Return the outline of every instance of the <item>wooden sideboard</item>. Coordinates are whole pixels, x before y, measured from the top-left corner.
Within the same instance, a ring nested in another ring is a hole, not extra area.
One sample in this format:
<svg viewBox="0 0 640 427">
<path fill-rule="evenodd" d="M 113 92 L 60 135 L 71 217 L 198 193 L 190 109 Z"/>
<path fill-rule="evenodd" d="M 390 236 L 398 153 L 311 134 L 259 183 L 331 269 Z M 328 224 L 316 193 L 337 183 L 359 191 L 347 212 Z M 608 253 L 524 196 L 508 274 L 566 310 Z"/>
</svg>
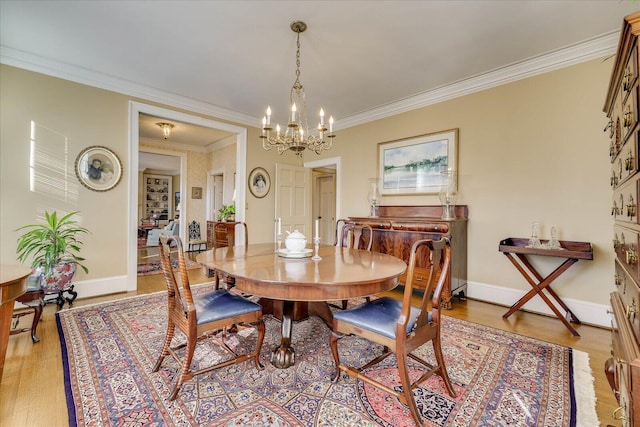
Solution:
<svg viewBox="0 0 640 427">
<path fill-rule="evenodd" d="M 408 263 L 411 246 L 416 240 L 450 238 L 452 254 L 450 279 L 443 292 L 443 308 L 451 309 L 451 298 L 456 294 L 461 298 L 465 297 L 467 281 L 467 228 L 468 208 L 464 204 L 455 208 L 456 220 L 441 220 L 442 206 L 378 206 L 378 217 L 349 217 L 347 221 L 358 224 L 369 225 L 373 228 L 373 239 L 372 250 L 393 255 Z M 418 264 L 414 278 L 415 285 L 420 288 L 420 282 L 426 279 L 428 271 L 427 266 Z M 400 279 L 402 284 L 407 279 L 403 274 Z"/>
<path fill-rule="evenodd" d="M 638 308 L 640 304 L 640 265 L 638 259 L 640 243 L 640 223 L 638 208 L 640 193 L 640 164 L 638 160 L 640 135 L 639 126 L 639 87 L 638 70 L 640 66 L 640 58 L 638 54 L 638 38 L 640 34 L 640 11 L 625 17 L 622 28 L 604 109 L 609 121 L 605 130 L 609 138 L 609 160 L 611 164 L 610 183 L 613 195 L 610 212 L 615 223 L 613 230 L 613 249 L 615 253 L 615 291 L 610 295 L 612 329 L 611 358 L 605 363 L 605 372 L 619 405 L 612 415 L 612 420 L 621 421 L 622 426 L 640 426 L 640 327 Z"/>
</svg>

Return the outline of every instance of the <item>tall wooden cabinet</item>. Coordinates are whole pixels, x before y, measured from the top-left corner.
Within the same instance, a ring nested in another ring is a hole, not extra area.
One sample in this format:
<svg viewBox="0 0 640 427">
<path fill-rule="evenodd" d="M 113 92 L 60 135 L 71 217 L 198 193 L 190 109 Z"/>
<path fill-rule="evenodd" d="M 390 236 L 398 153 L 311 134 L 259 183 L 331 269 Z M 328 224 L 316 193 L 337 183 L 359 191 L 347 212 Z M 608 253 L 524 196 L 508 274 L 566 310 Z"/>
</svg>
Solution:
<svg viewBox="0 0 640 427">
<path fill-rule="evenodd" d="M 640 245 L 640 221 L 638 215 L 638 201 L 640 197 L 640 169 L 638 144 L 640 128 L 638 124 L 638 70 L 639 66 L 638 47 L 638 37 L 640 33 L 640 12 L 625 17 L 605 104 L 604 110 L 609 120 L 605 130 L 610 138 L 609 154 L 611 165 L 610 183 L 612 188 L 612 203 L 610 211 L 615 223 L 613 229 L 613 247 L 616 254 L 615 263 L 615 292 L 610 294 L 612 329 L 611 357 L 605 365 L 605 372 L 619 405 L 612 417 L 624 426 L 640 426 L 640 350 L 639 346 L 640 332 L 638 308 L 640 304 L 640 265 L 638 261 L 638 253 Z"/>
<path fill-rule="evenodd" d="M 168 175 L 161 175 L 143 174 L 144 192 L 143 218 L 152 218 L 156 213 L 159 221 L 166 221 L 171 219 L 172 205 L 173 199 L 172 194 L 172 176 Z"/>
<path fill-rule="evenodd" d="M 468 211 L 467 206 L 456 206 L 456 220 L 441 220 L 442 206 L 378 206 L 378 217 L 349 217 L 348 221 L 358 224 L 366 224 L 371 226 L 373 230 L 372 251 L 386 253 L 402 259 L 408 263 L 411 247 L 416 240 L 425 239 L 433 239 L 437 240 L 447 236 L 450 240 L 452 254 L 450 279 L 446 284 L 442 294 L 443 300 L 442 304 L 445 309 L 451 309 L 451 298 L 455 293 L 464 298 L 467 282 L 467 219 Z M 420 283 L 428 277 L 428 266 L 418 265 L 415 270 L 414 281 L 415 286 L 421 288 Z M 406 276 L 402 275 L 399 281 L 403 284 Z"/>
</svg>

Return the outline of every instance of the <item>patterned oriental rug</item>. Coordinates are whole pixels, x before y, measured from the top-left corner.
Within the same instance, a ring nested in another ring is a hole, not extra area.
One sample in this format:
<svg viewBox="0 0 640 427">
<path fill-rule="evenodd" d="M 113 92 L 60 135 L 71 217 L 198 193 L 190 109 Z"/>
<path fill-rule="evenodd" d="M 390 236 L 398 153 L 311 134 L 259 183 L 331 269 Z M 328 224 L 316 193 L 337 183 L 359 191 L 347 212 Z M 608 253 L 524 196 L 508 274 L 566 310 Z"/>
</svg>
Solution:
<svg viewBox="0 0 640 427">
<path fill-rule="evenodd" d="M 178 366 L 169 356 L 158 373 L 150 373 L 163 344 L 166 321 L 166 297 L 163 292 L 61 311 L 56 314 L 62 351 L 70 426 L 249 426 L 256 427 L 343 426 L 414 426 L 408 409 L 388 395 L 345 376 L 336 385 L 331 382 L 334 365 L 329 346 L 329 328 L 319 319 L 314 317 L 293 324 L 293 342 L 296 353 L 296 365 L 283 371 L 269 364 L 270 352 L 279 342 L 280 321 L 269 315 L 265 316 L 266 334 L 261 356 L 265 369 L 259 372 L 249 363 L 234 365 L 197 377 L 185 383 L 176 401 L 167 401 Z M 586 353 L 445 316 L 443 323 L 443 346 L 450 376 L 458 395 L 454 400 L 448 395 L 439 376 L 432 377 L 414 392 L 426 426 L 508 426 L 581 427 L 598 426 L 592 377 Z M 346 362 L 357 363 L 382 350 L 361 339 L 350 337 L 338 342 L 341 356 Z M 390 363 L 373 369 L 372 374 L 395 387 L 400 387 L 398 378 Z M 195 363 L 208 363 L 221 356 L 214 348 L 201 344 L 195 355 Z M 231 346 L 255 345 L 256 333 L 251 329 L 240 329 L 247 338 L 239 341 L 233 334 Z M 430 344 L 418 350 L 432 360 Z M 197 293 L 210 285 L 194 287 Z"/>
</svg>

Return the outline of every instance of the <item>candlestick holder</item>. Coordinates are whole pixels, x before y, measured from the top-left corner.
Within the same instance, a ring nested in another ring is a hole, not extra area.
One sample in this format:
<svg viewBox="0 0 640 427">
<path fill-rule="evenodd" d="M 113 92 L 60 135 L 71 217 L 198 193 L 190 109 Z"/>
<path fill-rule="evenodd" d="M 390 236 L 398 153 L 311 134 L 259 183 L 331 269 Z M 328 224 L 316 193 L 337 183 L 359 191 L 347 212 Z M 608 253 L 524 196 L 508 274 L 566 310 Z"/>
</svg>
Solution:
<svg viewBox="0 0 640 427">
<path fill-rule="evenodd" d="M 281 233 L 277 233 L 276 236 L 277 246 L 277 250 L 280 251 L 282 246 L 282 235 Z"/>
<path fill-rule="evenodd" d="M 318 261 L 322 259 L 319 255 L 319 247 L 321 239 L 319 236 L 317 236 L 313 238 L 315 254 L 314 255 L 311 259 L 315 261 Z"/>
</svg>

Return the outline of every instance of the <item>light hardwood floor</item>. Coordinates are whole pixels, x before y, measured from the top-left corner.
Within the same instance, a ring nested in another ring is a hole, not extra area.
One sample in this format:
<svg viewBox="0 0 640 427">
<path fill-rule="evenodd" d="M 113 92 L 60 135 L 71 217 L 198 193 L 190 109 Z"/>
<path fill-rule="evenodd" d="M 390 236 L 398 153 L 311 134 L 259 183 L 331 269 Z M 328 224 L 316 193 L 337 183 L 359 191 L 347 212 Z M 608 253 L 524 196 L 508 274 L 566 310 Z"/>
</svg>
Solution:
<svg viewBox="0 0 640 427">
<path fill-rule="evenodd" d="M 38 331 L 41 342 L 32 345 L 29 332 L 11 336 L 0 389 L 0 426 L 67 426 L 68 422 L 63 379 L 61 354 L 55 318 L 56 305 L 48 305 L 45 309 Z M 574 338 L 557 319 L 519 311 L 506 320 L 501 317 L 507 308 L 472 300 L 456 301 L 452 309 L 446 315 L 568 346 L 589 353 L 591 367 L 595 380 L 598 415 L 603 426 L 620 426 L 610 417 L 617 405 L 604 374 L 603 368 L 605 360 L 609 358 L 610 332 L 604 329 L 582 325 L 576 327 L 582 338 Z M 164 290 L 162 275 L 139 277 L 137 292 L 77 300 L 73 306 L 80 306 Z M 203 276 L 200 270 L 190 270 L 191 283 L 202 283 L 210 280 Z M 21 321 L 30 324 L 31 316 L 24 316 Z"/>
</svg>

